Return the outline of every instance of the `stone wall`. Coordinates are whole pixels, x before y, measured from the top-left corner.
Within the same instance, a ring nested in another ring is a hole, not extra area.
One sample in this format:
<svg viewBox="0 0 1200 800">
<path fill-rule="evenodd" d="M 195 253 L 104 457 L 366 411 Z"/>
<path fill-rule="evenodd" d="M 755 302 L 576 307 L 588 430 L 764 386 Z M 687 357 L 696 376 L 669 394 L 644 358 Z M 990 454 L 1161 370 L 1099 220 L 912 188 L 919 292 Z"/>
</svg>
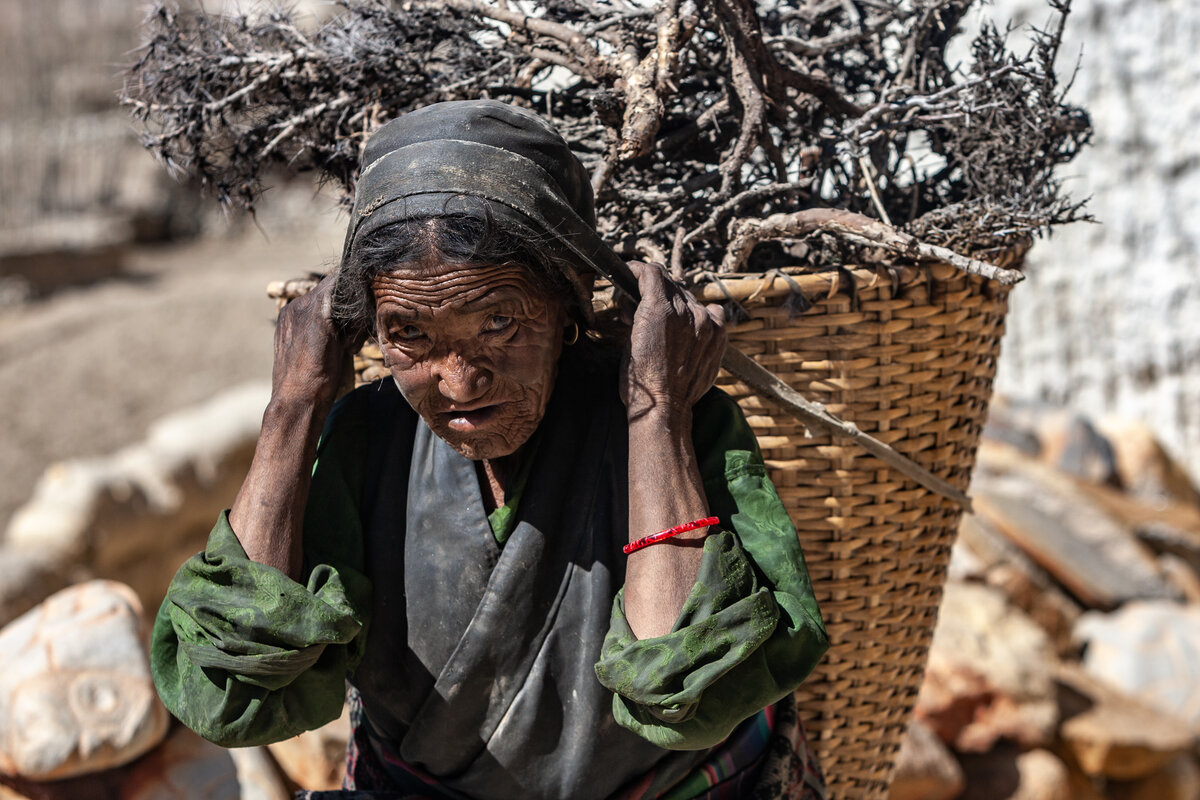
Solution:
<svg viewBox="0 0 1200 800">
<path fill-rule="evenodd" d="M 1076 0 L 1061 65 L 1069 69 L 1078 54 L 1082 61 L 1070 97 L 1090 111 L 1095 129 L 1095 145 L 1062 172 L 1074 197 L 1091 196 L 1090 209 L 1100 224 L 1073 226 L 1037 243 L 1029 261 L 1029 279 L 1014 293 L 1009 328 L 997 381 L 1000 392 L 1071 407 L 1093 415 L 1113 414 L 1144 420 L 1194 475 L 1200 474 L 1200 249 L 1200 91 L 1200 5 L 1191 0 Z M 1043 24 L 1051 17 L 1043 0 L 997 0 L 986 12 L 994 18 Z"/>
</svg>

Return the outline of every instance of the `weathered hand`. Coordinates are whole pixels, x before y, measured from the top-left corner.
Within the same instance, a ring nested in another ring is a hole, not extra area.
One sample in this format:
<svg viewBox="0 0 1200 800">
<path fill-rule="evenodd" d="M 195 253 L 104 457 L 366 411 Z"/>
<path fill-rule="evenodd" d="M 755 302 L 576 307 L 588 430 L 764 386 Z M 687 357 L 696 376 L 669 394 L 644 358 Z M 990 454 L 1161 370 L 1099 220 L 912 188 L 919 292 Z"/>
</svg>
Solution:
<svg viewBox="0 0 1200 800">
<path fill-rule="evenodd" d="M 229 522 L 250 559 L 277 568 L 294 579 L 299 578 L 303 561 L 302 542 L 303 513 L 310 484 L 318 438 L 339 388 L 344 370 L 350 366 L 351 344 L 340 337 L 330 315 L 334 276 L 327 276 L 311 291 L 288 304 L 280 311 L 275 335 L 272 398 L 264 413 L 263 422 L 250 469 L 229 512 Z"/>
<path fill-rule="evenodd" d="M 333 401 L 350 358 L 351 346 L 340 337 L 331 317 L 331 303 L 335 275 L 329 275 L 322 279 L 313 290 L 287 304 L 279 313 L 274 339 L 273 396 L 280 399 L 313 401 L 319 406 Z"/>
<path fill-rule="evenodd" d="M 716 304 L 706 306 L 676 284 L 661 265 L 633 261 L 628 264 L 638 279 L 641 300 L 632 314 L 630 340 L 622 363 L 620 391 L 631 421 L 657 410 L 673 413 L 686 413 L 714 383 L 726 345 L 723 310 Z"/>
</svg>

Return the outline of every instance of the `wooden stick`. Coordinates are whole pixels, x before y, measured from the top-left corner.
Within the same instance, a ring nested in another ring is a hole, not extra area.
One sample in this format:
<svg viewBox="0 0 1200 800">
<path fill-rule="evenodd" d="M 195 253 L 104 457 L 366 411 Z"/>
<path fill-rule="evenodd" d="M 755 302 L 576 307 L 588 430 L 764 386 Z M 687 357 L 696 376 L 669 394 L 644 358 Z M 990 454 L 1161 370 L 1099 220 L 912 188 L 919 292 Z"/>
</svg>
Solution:
<svg viewBox="0 0 1200 800">
<path fill-rule="evenodd" d="M 881 219 L 888 225 L 892 225 L 891 220 L 881 199 L 875 184 L 876 178 L 875 173 L 867 159 L 864 155 L 859 155 L 858 160 L 873 203 Z"/>
<path fill-rule="evenodd" d="M 728 346 L 721 364 L 730 373 L 744 382 L 758 394 L 781 405 L 808 428 L 852 441 L 891 467 L 926 488 L 952 500 L 969 512 L 972 508 L 971 500 L 966 494 L 948 482 L 938 477 L 891 447 L 857 428 L 854 424 L 841 419 L 831 413 L 822 405 L 805 398 L 777 377 L 734 346 Z"/>
<path fill-rule="evenodd" d="M 494 6 L 480 0 L 447 0 L 445 4 L 467 13 L 471 13 L 503 23 L 513 28 L 556 39 L 567 47 L 593 79 L 600 79 L 619 76 L 613 64 L 593 47 L 582 33 L 567 25 L 504 8 Z"/>
<path fill-rule="evenodd" d="M 719 271 L 723 273 L 738 272 L 758 242 L 775 238 L 800 237 L 820 230 L 854 242 L 881 247 L 904 256 L 933 258 L 949 264 L 965 272 L 982 276 L 1006 285 L 1012 285 L 1024 279 L 1023 273 L 961 255 L 943 247 L 928 244 L 883 222 L 855 213 L 838 209 L 814 208 L 786 214 L 775 214 L 762 219 L 744 218 L 733 222 L 731 241 Z"/>
</svg>

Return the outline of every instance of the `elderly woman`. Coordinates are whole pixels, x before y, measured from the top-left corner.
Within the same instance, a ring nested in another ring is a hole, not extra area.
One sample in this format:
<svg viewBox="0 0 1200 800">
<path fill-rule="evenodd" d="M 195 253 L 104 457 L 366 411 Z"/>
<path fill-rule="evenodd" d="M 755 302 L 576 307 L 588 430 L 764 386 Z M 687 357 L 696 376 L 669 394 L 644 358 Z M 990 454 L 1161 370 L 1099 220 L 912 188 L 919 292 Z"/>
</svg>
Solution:
<svg viewBox="0 0 1200 800">
<path fill-rule="evenodd" d="M 218 520 L 206 549 L 179 569 L 153 631 L 153 667 L 158 690 L 172 712 L 202 736 L 226 746 L 272 743 L 338 717 L 349 685 L 353 734 L 343 797 L 517 798 L 816 797 L 822 788 L 795 721 L 792 693 L 828 646 L 794 530 L 768 479 L 753 435 L 733 400 L 712 387 L 725 343 L 720 309 L 706 309 L 652 265 L 625 264 L 598 239 L 587 173 L 558 134 L 536 115 L 496 101 L 436 104 L 386 124 L 368 141 L 338 276 L 285 308 L 277 328 L 273 392 L 251 469 L 231 509 Z M 625 340 L 614 347 L 590 330 L 592 282 L 599 274 L 641 296 Z M 392 378 L 333 400 L 352 342 L 368 332 L 377 337 Z"/>
</svg>

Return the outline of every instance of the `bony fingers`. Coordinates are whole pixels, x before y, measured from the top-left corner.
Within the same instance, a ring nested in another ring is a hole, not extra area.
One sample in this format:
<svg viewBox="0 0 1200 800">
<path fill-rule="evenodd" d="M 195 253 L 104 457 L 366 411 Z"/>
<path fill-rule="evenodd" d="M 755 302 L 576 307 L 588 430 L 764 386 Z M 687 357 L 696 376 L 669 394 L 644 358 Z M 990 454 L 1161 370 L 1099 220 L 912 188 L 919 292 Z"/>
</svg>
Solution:
<svg viewBox="0 0 1200 800">
<path fill-rule="evenodd" d="M 622 292 L 617 297 L 616 302 L 616 306 L 619 319 L 626 325 L 632 326 L 634 322 L 637 304 L 630 296 Z"/>
<path fill-rule="evenodd" d="M 630 266 L 638 280 L 638 287 L 641 294 L 641 301 L 655 303 L 662 301 L 666 296 L 666 289 L 661 278 L 661 273 L 654 265 L 641 262 L 629 262 Z"/>
</svg>

